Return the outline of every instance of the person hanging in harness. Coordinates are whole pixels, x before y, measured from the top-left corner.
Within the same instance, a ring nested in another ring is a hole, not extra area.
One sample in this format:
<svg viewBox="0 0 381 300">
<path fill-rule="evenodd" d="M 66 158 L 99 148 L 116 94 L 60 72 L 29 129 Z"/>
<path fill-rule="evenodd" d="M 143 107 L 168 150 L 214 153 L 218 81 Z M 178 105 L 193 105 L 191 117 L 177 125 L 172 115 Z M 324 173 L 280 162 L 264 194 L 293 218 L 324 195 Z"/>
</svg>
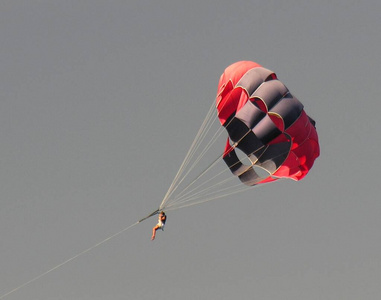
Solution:
<svg viewBox="0 0 381 300">
<path fill-rule="evenodd" d="M 165 212 L 161 211 L 158 218 L 158 223 L 153 227 L 152 231 L 152 235 L 151 240 L 154 240 L 156 236 L 156 231 L 159 229 L 164 230 L 164 228 L 166 221 L 167 218 Z"/>
</svg>

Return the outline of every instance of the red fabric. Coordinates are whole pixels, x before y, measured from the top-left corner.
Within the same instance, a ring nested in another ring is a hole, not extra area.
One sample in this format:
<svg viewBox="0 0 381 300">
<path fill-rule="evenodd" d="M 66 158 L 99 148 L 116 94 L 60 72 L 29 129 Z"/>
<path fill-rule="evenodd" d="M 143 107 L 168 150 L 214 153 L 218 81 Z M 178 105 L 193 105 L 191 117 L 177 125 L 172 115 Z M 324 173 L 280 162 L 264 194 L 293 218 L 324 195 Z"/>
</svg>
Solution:
<svg viewBox="0 0 381 300">
<path fill-rule="evenodd" d="M 224 72 L 221 76 L 219 82 L 217 91 L 216 104 L 217 109 L 219 118 L 222 125 L 224 125 L 227 119 L 233 114 L 237 111 L 247 102 L 248 98 L 247 93 L 241 88 L 234 88 L 243 75 L 249 70 L 258 67 L 262 66 L 254 62 L 248 61 L 241 61 L 233 64 L 226 68 Z"/>
<path fill-rule="evenodd" d="M 292 126 L 288 128 L 285 132 L 292 140 L 292 145 L 291 150 L 286 160 L 281 166 L 273 175 L 274 177 L 289 178 L 297 181 L 304 178 L 312 167 L 316 158 L 320 155 L 320 152 L 317 133 L 315 127 L 310 122 L 307 114 L 303 111 L 301 115 Z M 286 140 L 285 136 L 281 135 L 276 139 L 271 142 L 272 145 Z M 259 183 L 269 182 L 265 180 Z"/>
</svg>

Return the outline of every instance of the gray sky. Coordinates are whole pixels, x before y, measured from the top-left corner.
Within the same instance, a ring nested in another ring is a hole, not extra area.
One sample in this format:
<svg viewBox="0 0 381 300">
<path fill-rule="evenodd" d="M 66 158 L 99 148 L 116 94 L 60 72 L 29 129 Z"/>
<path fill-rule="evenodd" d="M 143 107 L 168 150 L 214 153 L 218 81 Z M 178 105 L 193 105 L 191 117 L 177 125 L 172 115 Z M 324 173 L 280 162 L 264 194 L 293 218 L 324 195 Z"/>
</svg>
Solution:
<svg viewBox="0 0 381 300">
<path fill-rule="evenodd" d="M 40 300 L 159 299 L 234 299 L 289 300 L 322 299 L 371 300 L 381 298 L 381 204 L 379 195 L 380 101 L 381 2 L 377 0 L 355 1 L 342 0 L 302 1 L 213 1 L 208 0 L 120 1 L 0 1 L 0 189 L 0 296 L 41 274 L 128 226 L 158 207 L 215 96 L 218 80 L 225 67 L 238 60 L 253 60 L 274 71 L 317 122 L 322 153 L 309 175 L 301 182 L 285 181 L 255 189 L 232 197 L 170 213 L 165 232 L 159 232 L 156 241 L 150 242 L 150 230 L 157 220 L 149 219 L 4 298 L 9 300 L 32 299 Z"/>
</svg>

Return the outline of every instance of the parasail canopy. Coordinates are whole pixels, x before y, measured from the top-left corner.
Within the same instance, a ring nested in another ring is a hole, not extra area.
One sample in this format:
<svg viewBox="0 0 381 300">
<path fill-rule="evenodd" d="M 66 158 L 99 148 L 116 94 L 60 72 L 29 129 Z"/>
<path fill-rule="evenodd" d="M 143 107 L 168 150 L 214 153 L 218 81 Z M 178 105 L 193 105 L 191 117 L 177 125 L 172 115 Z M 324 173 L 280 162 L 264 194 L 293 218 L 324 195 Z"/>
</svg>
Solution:
<svg viewBox="0 0 381 300">
<path fill-rule="evenodd" d="M 230 195 L 243 191 L 250 187 L 272 182 L 281 179 L 291 179 L 297 181 L 305 177 L 313 165 L 320 152 L 317 133 L 314 120 L 307 115 L 301 102 L 291 94 L 287 87 L 279 80 L 274 72 L 263 67 L 257 63 L 249 61 L 239 61 L 226 68 L 219 80 L 216 99 L 203 122 L 180 168 L 166 194 L 158 210 L 171 210 L 208 201 Z M 228 136 L 221 142 L 220 138 L 225 131 Z M 239 178 L 238 182 L 233 178 Z"/>
<path fill-rule="evenodd" d="M 315 127 L 315 123 L 305 112 L 302 104 L 297 98 L 293 96 L 284 84 L 278 80 L 275 73 L 254 62 L 246 61 L 240 61 L 229 66 L 222 75 L 219 82 L 216 103 L 219 121 L 226 129 L 229 136 L 223 158 L 233 174 L 239 177 L 242 182 L 248 185 L 253 185 L 271 181 L 281 178 L 289 178 L 295 180 L 299 180 L 306 176 L 319 154 L 318 136 Z M 251 166 L 243 165 L 236 154 L 232 144 L 245 153 L 251 161 Z M 256 173 L 252 166 L 260 167 L 268 171 L 269 177 L 263 178 Z"/>
</svg>

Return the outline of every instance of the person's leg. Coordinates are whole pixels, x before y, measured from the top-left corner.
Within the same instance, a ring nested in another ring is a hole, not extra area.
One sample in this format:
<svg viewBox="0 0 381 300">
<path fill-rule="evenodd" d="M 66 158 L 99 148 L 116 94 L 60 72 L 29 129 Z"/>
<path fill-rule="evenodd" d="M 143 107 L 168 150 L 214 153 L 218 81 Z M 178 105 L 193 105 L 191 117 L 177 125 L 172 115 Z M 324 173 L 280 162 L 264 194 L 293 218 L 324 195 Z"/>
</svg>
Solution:
<svg viewBox="0 0 381 300">
<path fill-rule="evenodd" d="M 151 240 L 154 240 L 156 235 L 156 231 L 160 228 L 159 227 L 157 224 L 155 227 L 153 227 L 152 231 L 152 235 Z"/>
</svg>

